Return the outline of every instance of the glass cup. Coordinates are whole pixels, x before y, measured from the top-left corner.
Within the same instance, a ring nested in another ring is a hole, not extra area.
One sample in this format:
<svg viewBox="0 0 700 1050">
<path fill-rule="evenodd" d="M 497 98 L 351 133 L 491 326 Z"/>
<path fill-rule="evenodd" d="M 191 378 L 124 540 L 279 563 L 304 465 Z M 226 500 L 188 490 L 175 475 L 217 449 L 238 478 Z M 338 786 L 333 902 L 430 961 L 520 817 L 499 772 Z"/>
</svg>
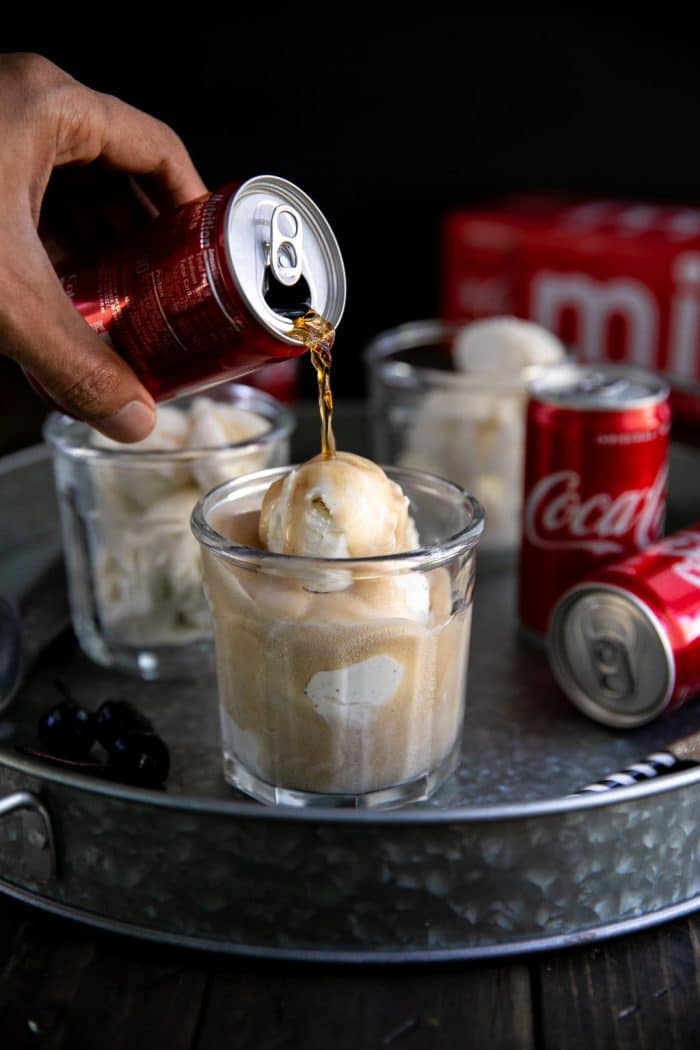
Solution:
<svg viewBox="0 0 700 1050">
<path fill-rule="evenodd" d="M 200 552 L 189 528 L 191 510 L 201 495 L 213 486 L 245 472 L 288 462 L 292 415 L 272 397 L 244 385 L 226 384 L 206 392 L 206 397 L 257 414 L 268 424 L 262 433 L 241 443 L 200 449 L 148 450 L 129 445 L 102 447 L 89 425 L 54 412 L 48 419 L 43 432 L 52 449 L 74 630 L 84 652 L 101 665 L 118 668 L 146 679 L 188 677 L 202 672 L 202 662 L 213 664 L 211 622 L 202 584 Z M 175 408 L 189 409 L 192 398 L 184 398 L 172 403 Z"/>
<path fill-rule="evenodd" d="M 530 366 L 506 373 L 454 371 L 451 344 L 463 325 L 432 320 L 410 323 L 379 334 L 365 349 L 364 359 L 368 377 L 374 458 L 380 461 L 425 470 L 445 477 L 477 495 L 484 508 L 488 525 L 481 552 L 511 561 L 518 550 L 522 499 L 525 432 L 525 409 L 529 383 L 543 366 Z"/>
<path fill-rule="evenodd" d="M 387 807 L 428 798 L 456 766 L 460 755 L 477 544 L 484 527 L 480 503 L 450 482 L 419 472 L 387 467 L 387 475 L 404 489 L 420 537 L 422 548 L 406 553 L 359 559 L 326 559 L 278 554 L 257 548 L 257 516 L 266 490 L 285 470 L 268 470 L 234 480 L 212 491 L 197 504 L 192 517 L 192 530 L 202 546 L 206 590 L 213 615 L 225 778 L 230 784 L 262 802 L 337 807 Z"/>
</svg>

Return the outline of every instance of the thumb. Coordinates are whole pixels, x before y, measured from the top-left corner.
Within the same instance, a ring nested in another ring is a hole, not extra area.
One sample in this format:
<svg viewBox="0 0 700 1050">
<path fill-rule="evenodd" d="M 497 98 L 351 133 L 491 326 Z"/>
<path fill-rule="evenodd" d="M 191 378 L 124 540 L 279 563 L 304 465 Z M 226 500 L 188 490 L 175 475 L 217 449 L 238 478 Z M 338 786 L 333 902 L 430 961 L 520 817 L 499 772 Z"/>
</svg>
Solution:
<svg viewBox="0 0 700 1050">
<path fill-rule="evenodd" d="M 149 434 L 155 422 L 154 400 L 124 360 L 95 334 L 68 300 L 39 242 L 39 249 L 26 253 L 15 252 L 10 263 L 5 258 L 0 269 L 0 349 L 22 365 L 43 387 L 53 400 L 68 413 L 89 423 L 108 437 L 121 442 L 140 441 Z M 20 254 L 22 262 L 15 262 Z"/>
</svg>

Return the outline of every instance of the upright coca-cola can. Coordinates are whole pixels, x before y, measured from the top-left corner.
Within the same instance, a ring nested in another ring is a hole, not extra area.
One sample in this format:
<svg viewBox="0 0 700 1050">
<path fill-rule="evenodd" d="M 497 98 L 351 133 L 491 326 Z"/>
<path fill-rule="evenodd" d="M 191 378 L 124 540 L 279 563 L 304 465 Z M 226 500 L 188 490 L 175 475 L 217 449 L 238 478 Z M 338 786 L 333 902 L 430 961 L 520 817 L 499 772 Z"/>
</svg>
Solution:
<svg viewBox="0 0 700 1050">
<path fill-rule="evenodd" d="M 645 547 L 661 537 L 664 521 L 670 415 L 667 384 L 655 375 L 627 367 L 565 364 L 551 369 L 533 382 L 527 412 L 522 541 L 519 574 L 519 621 L 526 635 L 544 637 L 552 608 L 562 593 L 598 566 L 616 560 Z"/>
<path fill-rule="evenodd" d="M 562 595 L 551 616 L 548 640 L 550 664 L 557 681 L 571 700 L 590 717 L 609 726 L 629 728 L 646 723 L 664 711 L 670 711 L 700 692 L 700 522 L 656 543 L 637 554 L 598 570 Z"/>
<path fill-rule="evenodd" d="M 225 186 L 151 222 L 137 239 L 92 263 L 79 262 L 61 270 L 62 286 L 84 318 L 124 357 L 156 400 L 161 401 L 252 372 L 270 362 L 287 360 L 304 353 L 305 347 L 293 329 L 293 320 L 312 308 L 335 328 L 343 314 L 346 286 L 344 268 L 337 242 L 327 221 L 307 195 L 285 179 L 266 175 Z"/>
</svg>

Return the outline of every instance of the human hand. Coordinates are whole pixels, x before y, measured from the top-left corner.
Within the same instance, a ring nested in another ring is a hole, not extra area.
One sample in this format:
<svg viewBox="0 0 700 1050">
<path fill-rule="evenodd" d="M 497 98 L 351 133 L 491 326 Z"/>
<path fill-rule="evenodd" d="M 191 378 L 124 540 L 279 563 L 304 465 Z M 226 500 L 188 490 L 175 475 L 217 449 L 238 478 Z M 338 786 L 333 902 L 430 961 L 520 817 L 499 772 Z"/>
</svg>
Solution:
<svg viewBox="0 0 700 1050">
<path fill-rule="evenodd" d="M 28 370 L 59 405 L 72 415 L 85 420 L 111 438 L 127 442 L 141 440 L 151 431 L 156 417 L 153 399 L 124 360 L 96 335 L 67 299 L 38 232 L 42 203 L 53 169 L 97 161 L 133 176 L 147 177 L 145 188 L 138 182 L 142 206 L 151 212 L 178 206 L 207 192 L 180 138 L 167 125 L 115 98 L 86 88 L 43 57 L 29 54 L 0 54 L 0 350 Z"/>
</svg>

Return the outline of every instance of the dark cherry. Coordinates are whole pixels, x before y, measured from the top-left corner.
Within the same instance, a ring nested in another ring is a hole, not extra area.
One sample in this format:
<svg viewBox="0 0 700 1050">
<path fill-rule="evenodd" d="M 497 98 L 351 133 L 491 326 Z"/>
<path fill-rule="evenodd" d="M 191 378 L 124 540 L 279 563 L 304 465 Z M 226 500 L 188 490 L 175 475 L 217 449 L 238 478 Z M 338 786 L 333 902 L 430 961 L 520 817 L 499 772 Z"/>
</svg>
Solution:
<svg viewBox="0 0 700 1050">
<path fill-rule="evenodd" d="M 139 786 L 150 787 L 158 787 L 167 779 L 170 766 L 169 752 L 163 741 L 155 734 L 138 730 L 130 730 L 113 739 L 109 747 L 110 769 L 117 778 Z"/>
<path fill-rule="evenodd" d="M 96 737 L 105 749 L 110 750 L 114 740 L 131 731 L 139 731 L 152 734 L 153 728 L 151 721 L 126 700 L 111 699 L 102 703 L 95 714 Z"/>
<path fill-rule="evenodd" d="M 95 740 L 95 728 L 93 715 L 73 702 L 66 700 L 54 706 L 40 718 L 37 728 L 39 739 L 50 753 L 62 758 L 79 760 L 86 757 Z"/>
</svg>

